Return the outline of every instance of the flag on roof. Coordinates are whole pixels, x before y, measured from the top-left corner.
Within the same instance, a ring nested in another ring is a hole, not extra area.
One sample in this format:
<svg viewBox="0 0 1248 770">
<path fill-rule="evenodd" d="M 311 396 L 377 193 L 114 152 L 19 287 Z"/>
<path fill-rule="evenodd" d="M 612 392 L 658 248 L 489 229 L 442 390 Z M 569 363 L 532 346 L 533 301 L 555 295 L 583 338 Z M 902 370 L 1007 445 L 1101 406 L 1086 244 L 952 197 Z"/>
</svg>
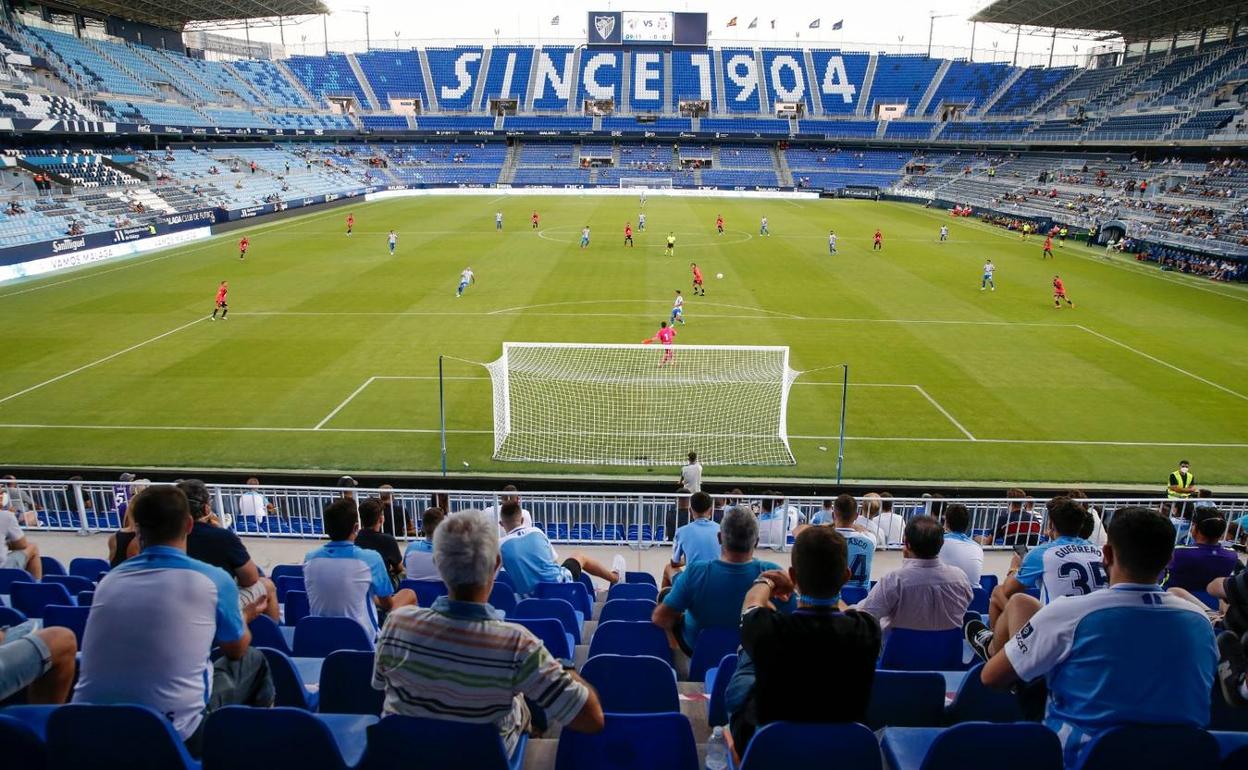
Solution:
<svg viewBox="0 0 1248 770">
<path fill-rule="evenodd" d="M 734 16 L 735 17 L 731 17 L 726 26 L 729 27 L 733 27 L 737 26 L 738 21 L 738 17 Z"/>
<path fill-rule="evenodd" d="M 839 20 L 832 24 L 830 29 L 834 31 L 842 29 L 843 25 L 843 20 Z"/>
<path fill-rule="evenodd" d="M 819 29 L 821 25 L 821 19 L 816 18 L 808 25 L 810 29 Z"/>
<path fill-rule="evenodd" d="M 550 22 L 551 26 L 558 26 L 560 23 L 560 17 L 557 15 L 552 18 Z"/>
</svg>

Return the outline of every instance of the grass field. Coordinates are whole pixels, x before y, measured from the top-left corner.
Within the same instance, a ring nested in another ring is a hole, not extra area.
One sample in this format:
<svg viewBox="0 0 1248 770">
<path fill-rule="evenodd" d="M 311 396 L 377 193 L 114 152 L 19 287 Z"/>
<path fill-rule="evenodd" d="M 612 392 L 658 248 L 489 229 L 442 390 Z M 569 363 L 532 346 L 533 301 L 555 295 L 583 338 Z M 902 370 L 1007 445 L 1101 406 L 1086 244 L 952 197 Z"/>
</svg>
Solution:
<svg viewBox="0 0 1248 770">
<path fill-rule="evenodd" d="M 707 297 L 689 297 L 679 343 L 789 345 L 794 369 L 814 369 L 845 361 L 850 365 L 845 476 L 850 479 L 904 479 L 1162 483 L 1180 456 L 1190 459 L 1200 485 L 1248 483 L 1248 290 L 1170 274 L 1072 244 L 1042 263 L 1040 243 L 912 205 L 859 201 L 703 200 L 650 196 L 647 227 L 632 250 L 621 247 L 623 224 L 636 221 L 637 199 L 630 197 L 466 197 L 393 200 L 355 206 L 356 234 L 344 237 L 345 208 L 254 226 L 250 255 L 239 263 L 233 233 L 194 245 L 0 288 L 0 337 L 6 341 L 0 373 L 0 461 L 13 464 L 428 471 L 439 468 L 437 358 L 440 353 L 477 361 L 494 360 L 504 341 L 638 342 L 666 318 L 674 288 L 687 288 L 690 260 L 709 275 Z M 484 369 L 453 363 L 447 388 L 450 465 L 456 472 L 641 473 L 643 469 L 515 465 L 491 461 L 491 400 Z M 829 369 L 799 380 L 790 399 L 789 428 L 797 465 L 771 469 L 715 468 L 712 475 L 833 477 L 840 401 L 839 373 Z M 224 278 L 231 282 L 229 321 L 208 322 L 215 286 Z M 1078 309 L 1053 309 L 1049 281 L 1060 272 Z M 998 264 L 996 292 L 978 290 L 984 258 Z M 462 299 L 453 297 L 457 276 L 469 264 L 479 279 Z M 676 258 L 663 257 L 661 241 L 670 229 L 679 237 Z M 840 234 L 840 255 L 828 256 L 825 237 L 830 226 Z M 595 233 L 591 249 L 578 249 L 579 229 L 588 222 Z M 871 253 L 870 234 L 878 225 L 886 236 L 882 253 Z M 385 235 L 392 226 L 400 236 L 397 256 L 388 256 Z M 536 207 L 542 214 L 542 231 L 531 232 L 527 216 Z M 771 237 L 756 234 L 761 215 L 771 219 Z M 715 214 L 724 214 L 729 232 L 713 234 Z M 506 213 L 506 231 L 494 232 L 493 212 Z M 951 226 L 950 242 L 937 244 L 940 224 Z"/>
</svg>

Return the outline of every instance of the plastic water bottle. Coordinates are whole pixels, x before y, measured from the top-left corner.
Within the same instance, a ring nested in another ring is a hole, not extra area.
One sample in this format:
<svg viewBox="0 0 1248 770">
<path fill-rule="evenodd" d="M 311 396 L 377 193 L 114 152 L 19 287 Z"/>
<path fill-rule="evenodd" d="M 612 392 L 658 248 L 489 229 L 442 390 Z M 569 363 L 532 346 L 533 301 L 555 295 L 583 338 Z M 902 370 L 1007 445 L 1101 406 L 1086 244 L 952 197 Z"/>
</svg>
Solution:
<svg viewBox="0 0 1248 770">
<path fill-rule="evenodd" d="M 727 770 L 729 764 L 728 749 L 722 726 L 715 726 L 706 746 L 706 770 Z"/>
</svg>

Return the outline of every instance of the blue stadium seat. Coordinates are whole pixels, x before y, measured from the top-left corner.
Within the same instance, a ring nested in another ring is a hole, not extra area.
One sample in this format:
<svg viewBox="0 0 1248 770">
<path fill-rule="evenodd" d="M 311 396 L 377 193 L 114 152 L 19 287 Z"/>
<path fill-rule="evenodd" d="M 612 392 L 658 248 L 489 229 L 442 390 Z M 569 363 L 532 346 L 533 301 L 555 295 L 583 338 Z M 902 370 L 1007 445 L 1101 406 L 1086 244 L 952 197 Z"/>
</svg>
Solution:
<svg viewBox="0 0 1248 770">
<path fill-rule="evenodd" d="M 42 582 L 47 583 L 56 583 L 62 585 L 73 595 L 83 591 L 94 591 L 95 585 L 93 581 L 83 577 L 71 575 L 45 575 Z"/>
<path fill-rule="evenodd" d="M 371 652 L 374 648 L 373 641 L 361 626 L 353 618 L 308 616 L 300 620 L 296 626 L 293 652 L 295 657 L 325 657 L 336 650 L 358 650 Z"/>
<path fill-rule="evenodd" d="M 275 706 L 297 708 L 307 711 L 315 711 L 318 705 L 319 690 L 307 688 L 295 663 L 290 656 L 280 650 L 266 647 L 258 647 L 268 662 L 275 690 Z"/>
<path fill-rule="evenodd" d="M 14 582 L 10 587 L 10 598 L 13 608 L 18 610 L 30 618 L 42 618 L 46 607 L 54 604 L 71 606 L 76 604 L 69 592 L 63 585 L 52 583 Z"/>
<path fill-rule="evenodd" d="M 867 588 L 846 585 L 842 587 L 840 594 L 841 599 L 846 605 L 851 606 L 855 605 L 864 600 L 869 592 Z"/>
<path fill-rule="evenodd" d="M 983 684 L 981 678 L 984 663 L 979 663 L 968 671 L 951 703 L 945 710 L 946 724 L 956 724 L 966 722 L 998 722 L 1003 723 L 1024 721 L 1025 717 L 1017 696 L 1011 693 L 993 690 Z"/>
<path fill-rule="evenodd" d="M 68 575 L 81 577 L 93 582 L 97 580 L 101 574 L 109 571 L 110 567 L 109 563 L 106 559 L 80 557 L 70 560 Z"/>
<path fill-rule="evenodd" d="M 593 735 L 566 730 L 561 733 L 556 754 L 555 770 L 583 770 L 588 767 L 597 770 L 696 770 L 698 763 L 697 748 L 688 718 L 678 712 L 647 714 L 611 714 L 607 716 L 604 730 Z"/>
<path fill-rule="evenodd" d="M 966 666 L 963 662 L 964 639 L 961 629 L 951 629 L 943 631 L 921 631 L 909 629 L 891 629 L 885 641 L 879 665 L 880 669 L 907 671 L 956 671 L 965 670 Z"/>
<path fill-rule="evenodd" d="M 552 599 L 526 599 L 519 602 L 509 617 L 513 619 L 523 619 L 552 618 L 560 621 L 566 632 L 572 635 L 574 644 L 582 644 L 582 626 L 584 619 L 573 607 L 569 602 L 563 599 L 554 598 Z"/>
<path fill-rule="evenodd" d="M 399 588 L 412 590 L 416 594 L 419 607 L 430 608 L 436 599 L 449 593 L 445 583 L 439 580 L 416 580 L 406 579 L 401 581 Z"/>
<path fill-rule="evenodd" d="M 743 752 L 740 770 L 771 770 L 778 767 L 787 770 L 818 770 L 829 767 L 829 757 L 835 757 L 836 766 L 858 770 L 882 770 L 880 748 L 874 734 L 867 728 L 860 724 L 774 722 L 759 729 Z"/>
<path fill-rule="evenodd" d="M 68 574 L 64 565 L 58 560 L 53 557 L 44 555 L 40 557 L 43 570 L 43 575 L 45 578 L 49 576 L 63 576 Z"/>
<path fill-rule="evenodd" d="M 705 680 L 706 672 L 711 668 L 717 666 L 724 656 L 736 653 L 740 645 L 740 628 L 720 628 L 712 627 L 701 630 L 696 638 L 689 668 L 689 681 L 700 682 Z"/>
<path fill-rule="evenodd" d="M 652 600 L 632 599 L 609 599 L 603 606 L 597 619 L 601 623 L 612 621 L 649 622 L 657 603 Z"/>
<path fill-rule="evenodd" d="M 280 626 L 268 616 L 261 614 L 248 623 L 252 636 L 251 645 L 259 647 L 267 647 L 277 649 L 288 655 L 292 652 L 285 636 L 282 632 Z"/>
<path fill-rule="evenodd" d="M 585 619 L 593 616 L 593 602 L 590 592 L 580 583 L 563 583 L 541 582 L 536 585 L 534 593 L 535 597 L 543 599 L 563 599 L 572 604 L 573 608 L 582 614 Z"/>
<path fill-rule="evenodd" d="M 989 611 L 990 594 L 981 587 L 975 587 L 973 590 L 973 597 L 968 607 L 968 611 L 983 614 L 987 614 Z"/>
<path fill-rule="evenodd" d="M 667 636 L 663 629 L 651 623 L 641 623 L 618 621 L 611 621 L 599 624 L 590 642 L 589 657 L 604 654 L 635 655 L 651 655 L 671 664 L 672 655 Z"/>
<path fill-rule="evenodd" d="M 15 712 L 19 709 L 40 708 L 44 707 L 16 706 L 0 711 L 0 744 L 3 748 L 6 766 L 34 770 L 45 770 L 48 766 L 48 751 L 46 743 L 46 715 L 43 719 L 45 726 L 42 730 L 35 724 L 19 717 Z"/>
<path fill-rule="evenodd" d="M 581 669 L 581 676 L 597 690 L 605 713 L 654 713 L 680 711 L 680 704 L 675 671 L 671 665 L 658 658 L 646 656 L 628 656 L 608 654 L 589 658 Z"/>
<path fill-rule="evenodd" d="M 15 582 L 34 582 L 33 576 L 25 570 L 14 568 L 0 568 L 0 594 L 11 595 L 11 585 Z"/>
<path fill-rule="evenodd" d="M 1220 607 L 1218 599 L 1214 597 L 1206 591 L 1191 591 L 1192 595 L 1198 599 L 1208 607 L 1213 610 L 1218 610 Z"/>
<path fill-rule="evenodd" d="M 647 572 L 642 572 L 626 571 L 625 576 L 625 583 L 639 583 L 648 584 L 657 588 L 657 582 L 654 576 Z"/>
<path fill-rule="evenodd" d="M 875 673 L 866 720 L 867 726 L 874 730 L 886 727 L 938 727 L 944 724 L 946 680 L 940 673 L 928 671 L 898 671 L 882 670 Z"/>
<path fill-rule="evenodd" d="M 74 632 L 78 645 L 78 649 L 82 649 L 85 639 L 85 630 L 91 607 L 81 607 L 74 605 L 59 605 L 53 604 L 45 607 L 43 617 L 43 627 L 57 626 L 67 628 Z"/>
<path fill-rule="evenodd" d="M 999 579 L 997 575 L 993 574 L 982 574 L 980 580 L 980 587 L 990 595 L 999 583 Z"/>
<path fill-rule="evenodd" d="M 1210 732 L 1218 744 L 1221 755 L 1221 770 L 1248 770 L 1248 733 L 1238 732 Z"/>
<path fill-rule="evenodd" d="M 371 686 L 375 655 L 368 652 L 343 650 L 332 653 L 325 658 L 320 677 L 318 710 L 322 713 L 338 714 L 381 715 L 384 699 L 384 692 Z"/>
<path fill-rule="evenodd" d="M 5 606 L 0 606 L 0 628 L 16 625 L 26 622 L 28 619 L 25 614 L 13 608 Z"/>
<path fill-rule="evenodd" d="M 607 591 L 607 601 L 620 600 L 642 600 L 657 601 L 658 593 L 657 587 L 652 584 L 627 582 L 613 584 Z"/>
<path fill-rule="evenodd" d="M 979 722 L 971 722 L 947 728 L 891 727 L 884 730 L 881 746 L 891 770 L 960 770 L 982 764 L 987 757 L 1007 757 L 1010 770 L 1063 770 L 1061 746 L 1056 734 L 1044 725 L 1033 723 L 1002 724 Z M 1127 763 L 1118 767 L 1133 767 Z"/>
<path fill-rule="evenodd" d="M 276 582 L 281 577 L 290 576 L 303 578 L 304 574 L 304 566 L 301 564 L 278 564 L 273 567 L 269 577 Z"/>
<path fill-rule="evenodd" d="M 93 604 L 94 591 L 80 591 L 76 597 L 77 605 L 83 607 L 89 607 Z"/>
<path fill-rule="evenodd" d="M 1218 731 L 1244 732 L 1248 734 L 1248 709 L 1234 708 L 1228 705 L 1222 695 L 1219 683 L 1215 681 L 1212 686 L 1211 697 L 1211 713 L 1208 729 Z"/>
<path fill-rule="evenodd" d="M 509 618 L 509 622 L 513 622 L 528 629 L 541 640 L 548 651 L 552 656 L 564 661 L 571 661 L 573 657 L 575 644 L 572 635 L 565 630 L 563 623 L 553 618 Z"/>
<path fill-rule="evenodd" d="M 1214 770 L 1220 766 L 1220 752 L 1218 743 L 1210 733 L 1193 727 L 1170 725 L 1130 725 L 1112 728 L 1093 740 L 1084 754 L 1083 770 L 1118 770 L 1125 767 L 1134 770 L 1172 770 L 1177 767 L 1186 770 Z"/>
<path fill-rule="evenodd" d="M 364 751 L 367 729 L 378 721 L 377 717 L 337 715 L 319 716 L 294 708 L 253 709 L 239 706 L 228 706 L 208 715 L 204 735 L 203 770 L 272 770 L 283 766 L 300 770 L 345 770 L 358 762 Z"/>
<path fill-rule="evenodd" d="M 136 770 L 197 770 L 200 764 L 192 759 L 170 721 L 151 708 L 137 705 L 94 705 L 72 704 L 59 707 L 48 720 L 47 735 L 51 770 L 117 770 L 121 768 L 132 768 Z"/>
<path fill-rule="evenodd" d="M 515 589 L 515 584 L 511 577 L 505 571 L 501 570 L 496 573 L 495 578 L 496 584 L 506 585 L 514 591 Z"/>
<path fill-rule="evenodd" d="M 592 577 L 586 573 L 582 572 L 578 580 L 585 588 L 591 600 L 591 606 L 597 592 Z"/>
<path fill-rule="evenodd" d="M 497 581 L 492 588 L 489 600 L 489 604 L 506 615 L 510 615 L 514 610 L 517 604 L 517 597 L 513 589 L 509 586 Z"/>
<path fill-rule="evenodd" d="M 288 592 L 284 602 L 283 625 L 295 627 L 299 621 L 310 614 L 309 600 L 306 591 L 297 591 L 293 590 Z"/>
<path fill-rule="evenodd" d="M 411 770 L 414 766 L 426 770 L 455 770 L 459 768 L 478 770 L 519 770 L 523 765 L 528 735 L 522 735 L 513 755 L 509 758 L 496 728 L 491 723 L 472 723 L 392 715 L 369 727 L 366 750 L 357 770 Z"/>
<path fill-rule="evenodd" d="M 705 681 L 705 691 L 708 695 L 708 722 L 711 727 L 728 724 L 728 717 L 725 700 L 727 687 L 736 670 L 738 659 L 738 654 L 727 655 L 721 660 L 717 668 L 710 669 L 707 673 Z"/>
<path fill-rule="evenodd" d="M 275 585 L 277 597 L 279 602 L 284 602 L 287 596 L 290 591 L 301 591 L 306 592 L 307 588 L 303 576 L 283 575 L 272 579 Z"/>
</svg>

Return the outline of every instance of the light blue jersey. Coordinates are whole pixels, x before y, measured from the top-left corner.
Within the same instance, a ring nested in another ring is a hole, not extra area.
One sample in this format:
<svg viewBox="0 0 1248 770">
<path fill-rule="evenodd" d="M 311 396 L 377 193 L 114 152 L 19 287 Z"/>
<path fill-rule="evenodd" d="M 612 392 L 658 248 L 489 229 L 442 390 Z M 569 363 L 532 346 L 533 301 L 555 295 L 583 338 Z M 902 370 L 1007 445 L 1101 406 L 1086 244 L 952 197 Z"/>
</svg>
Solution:
<svg viewBox="0 0 1248 770">
<path fill-rule="evenodd" d="M 1015 577 L 1025 588 L 1040 588 L 1042 603 L 1047 603 L 1059 597 L 1085 595 L 1105 587 L 1108 583 L 1108 575 L 1102 563 L 1101 549 L 1082 538 L 1064 536 L 1031 549 L 1023 559 Z"/>
<path fill-rule="evenodd" d="M 876 540 L 871 534 L 850 528 L 843 528 L 839 527 L 835 530 L 844 537 L 847 543 L 848 559 L 847 563 L 852 577 L 845 584 L 869 590 L 871 572 L 874 554 L 876 547 Z"/>
<path fill-rule="evenodd" d="M 759 231 L 760 235 L 769 235 L 768 223 L 768 219 L 765 217 L 763 217 L 760 222 L 760 229 Z"/>
<path fill-rule="evenodd" d="M 587 227 L 582 230 L 581 234 L 580 247 L 585 248 L 589 246 L 590 240 L 590 231 L 588 227 Z"/>
<path fill-rule="evenodd" d="M 503 230 L 503 215 L 501 211 L 496 213 L 495 220 L 496 230 Z"/>
<path fill-rule="evenodd" d="M 646 215 L 642 212 L 638 217 L 638 230 L 645 230 L 646 226 Z"/>
<path fill-rule="evenodd" d="M 837 236 L 834 234 L 829 234 L 828 239 L 828 248 L 830 254 L 837 254 Z"/>
<path fill-rule="evenodd" d="M 518 595 L 531 595 L 539 582 L 572 582 L 571 572 L 560 565 L 557 555 L 544 532 L 536 527 L 521 526 L 504 536 L 500 542 L 500 551 L 504 569 L 512 579 Z"/>
<path fill-rule="evenodd" d="M 433 561 L 433 550 L 432 543 L 426 539 L 411 541 L 404 554 L 404 571 L 406 579 L 419 580 L 442 580 Z"/>
<path fill-rule="evenodd" d="M 678 528 L 674 536 L 674 545 L 671 559 L 673 564 L 679 564 L 683 561 L 687 566 L 702 561 L 711 561 L 719 558 L 720 552 L 719 535 L 720 525 L 710 519 L 695 519 L 689 523 Z"/>
<path fill-rule="evenodd" d="M 373 638 L 379 629 L 374 604 L 374 597 L 389 597 L 395 592 L 382 556 L 376 551 L 361 548 L 349 541 L 332 541 L 305 556 L 304 575 L 311 615 L 353 618 Z"/>
<path fill-rule="evenodd" d="M 389 251 L 392 256 L 395 252 L 397 241 L 397 235 L 392 231 L 388 236 L 388 241 Z"/>
<path fill-rule="evenodd" d="M 1049 691 L 1045 722 L 1062 741 L 1066 768 L 1079 768 L 1093 739 L 1108 729 L 1123 724 L 1182 724 L 1203 729 L 1210 717 L 1210 694 L 1219 660 L 1212 626 L 1200 608 L 1153 585 L 1120 584 L 1088 595 L 1059 598 L 1042 609 L 1002 648 L 1013 668 L 1024 682 L 1044 676 Z"/>
</svg>

